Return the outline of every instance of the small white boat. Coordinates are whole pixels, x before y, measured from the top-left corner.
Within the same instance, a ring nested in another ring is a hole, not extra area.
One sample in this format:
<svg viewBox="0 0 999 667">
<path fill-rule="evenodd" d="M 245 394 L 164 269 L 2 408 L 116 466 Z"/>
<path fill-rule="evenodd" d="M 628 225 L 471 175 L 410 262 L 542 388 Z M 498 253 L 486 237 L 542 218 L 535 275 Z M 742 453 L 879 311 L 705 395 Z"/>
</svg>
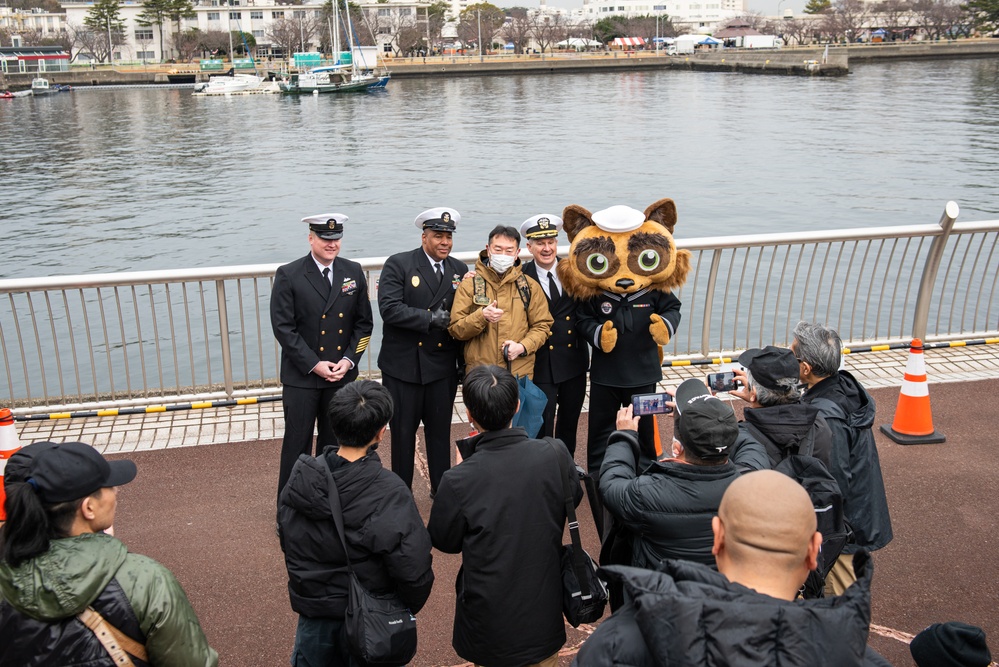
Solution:
<svg viewBox="0 0 999 667">
<path fill-rule="evenodd" d="M 195 93 L 201 93 L 211 95 L 220 95 L 248 91 L 259 87 L 263 81 L 263 77 L 252 74 L 235 73 L 233 74 L 210 77 L 209 81 L 196 84 L 194 89 Z"/>
<path fill-rule="evenodd" d="M 35 96 L 47 95 L 57 91 L 52 89 L 48 80 L 40 77 L 33 79 L 31 83 L 31 94 Z"/>
</svg>

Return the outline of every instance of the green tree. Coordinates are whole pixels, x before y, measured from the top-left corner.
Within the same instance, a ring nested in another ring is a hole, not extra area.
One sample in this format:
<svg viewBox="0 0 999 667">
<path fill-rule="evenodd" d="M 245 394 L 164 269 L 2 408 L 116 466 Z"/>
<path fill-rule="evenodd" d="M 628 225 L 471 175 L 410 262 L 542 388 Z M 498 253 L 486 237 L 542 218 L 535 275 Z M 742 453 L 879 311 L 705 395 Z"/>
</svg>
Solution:
<svg viewBox="0 0 999 667">
<path fill-rule="evenodd" d="M 598 20 L 593 27 L 593 34 L 595 39 L 605 44 L 618 37 L 627 37 L 626 33 L 627 17 L 617 15 Z"/>
<path fill-rule="evenodd" d="M 461 12 L 457 29 L 458 36 L 464 45 L 475 42 L 480 55 L 485 53 L 486 49 L 492 44 L 494 35 L 503 26 L 506 17 L 505 12 L 498 7 L 488 2 L 481 2 L 469 6 Z M 480 29 L 481 28 L 481 44 L 479 39 Z"/>
<path fill-rule="evenodd" d="M 84 25 L 95 35 L 105 35 L 106 51 L 102 47 L 94 53 L 99 62 L 104 62 L 105 56 L 110 63 L 114 47 L 123 44 L 124 22 L 121 16 L 119 6 L 119 0 L 96 0 L 84 18 Z"/>
<path fill-rule="evenodd" d="M 999 29 L 999 0 L 970 0 L 966 4 L 961 5 L 961 9 L 965 11 L 968 15 L 975 27 L 985 30 L 994 31 Z"/>
<path fill-rule="evenodd" d="M 803 10 L 804 13 L 814 15 L 828 13 L 832 8 L 832 4 L 831 0 L 808 0 L 808 2 Z"/>
<path fill-rule="evenodd" d="M 449 21 L 448 14 L 451 7 L 450 3 L 442 0 L 437 0 L 428 6 L 426 9 L 427 30 L 429 35 L 428 51 L 435 46 L 441 46 L 442 42 L 442 34 L 444 26 Z"/>
<path fill-rule="evenodd" d="M 156 26 L 158 30 L 160 49 L 160 60 L 166 59 L 163 50 L 164 45 L 163 30 L 163 24 L 170 18 L 170 8 L 171 0 L 144 0 L 142 11 L 136 16 L 135 23 L 140 26 L 145 27 Z"/>
<path fill-rule="evenodd" d="M 176 29 L 172 34 L 173 41 L 176 41 L 182 30 L 181 23 L 182 19 L 193 19 L 197 17 L 192 0 L 168 0 L 168 17 Z"/>
</svg>

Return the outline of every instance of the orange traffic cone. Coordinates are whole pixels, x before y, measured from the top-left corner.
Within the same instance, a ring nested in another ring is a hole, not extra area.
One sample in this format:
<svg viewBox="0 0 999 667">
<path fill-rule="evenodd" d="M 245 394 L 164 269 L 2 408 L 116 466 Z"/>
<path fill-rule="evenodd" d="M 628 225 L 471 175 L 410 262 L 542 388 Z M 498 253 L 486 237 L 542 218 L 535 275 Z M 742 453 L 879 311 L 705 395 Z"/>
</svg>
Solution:
<svg viewBox="0 0 999 667">
<path fill-rule="evenodd" d="M 945 436 L 935 431 L 933 425 L 925 366 L 923 355 L 923 345 L 921 339 L 914 339 L 911 344 L 904 377 L 894 419 L 891 426 L 884 425 L 880 427 L 881 431 L 896 443 L 905 445 L 941 443 L 945 442 Z"/>
<path fill-rule="evenodd" d="M 6 520 L 5 505 L 5 494 L 3 486 L 3 475 L 7 461 L 11 456 L 21 449 L 21 446 L 10 409 L 4 408 L 0 410 L 0 521 Z"/>
</svg>

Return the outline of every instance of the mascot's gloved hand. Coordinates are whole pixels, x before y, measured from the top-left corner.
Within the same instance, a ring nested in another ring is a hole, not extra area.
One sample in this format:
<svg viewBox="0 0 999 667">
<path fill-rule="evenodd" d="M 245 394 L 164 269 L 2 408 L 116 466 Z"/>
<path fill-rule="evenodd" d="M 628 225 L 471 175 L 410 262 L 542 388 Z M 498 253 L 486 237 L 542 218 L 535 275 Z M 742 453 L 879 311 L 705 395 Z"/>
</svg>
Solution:
<svg viewBox="0 0 999 667">
<path fill-rule="evenodd" d="M 657 313 L 650 314 L 650 332 L 656 343 L 660 346 L 664 346 L 668 344 L 670 340 L 670 332 L 663 318 Z"/>
<path fill-rule="evenodd" d="M 605 353 L 610 353 L 616 345 L 618 337 L 618 333 L 614 327 L 612 321 L 608 320 L 603 323 L 600 334 L 600 344 L 601 350 Z"/>
</svg>

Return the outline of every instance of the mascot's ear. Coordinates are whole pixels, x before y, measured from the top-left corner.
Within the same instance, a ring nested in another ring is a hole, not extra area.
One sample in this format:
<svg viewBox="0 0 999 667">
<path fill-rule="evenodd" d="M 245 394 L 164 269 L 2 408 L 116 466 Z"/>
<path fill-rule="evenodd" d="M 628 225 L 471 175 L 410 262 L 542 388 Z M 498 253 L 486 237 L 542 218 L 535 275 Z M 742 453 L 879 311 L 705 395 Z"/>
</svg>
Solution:
<svg viewBox="0 0 999 667">
<path fill-rule="evenodd" d="M 576 235 L 583 229 L 588 226 L 594 225 L 589 211 L 577 205 L 569 205 L 564 210 L 562 215 L 563 223 L 563 229 L 566 231 L 569 241 L 572 242 Z"/>
<path fill-rule="evenodd" d="M 646 220 L 651 220 L 664 226 L 672 234 L 675 225 L 677 221 L 677 213 L 675 204 L 671 198 L 664 198 L 650 205 L 645 211 Z"/>
</svg>

